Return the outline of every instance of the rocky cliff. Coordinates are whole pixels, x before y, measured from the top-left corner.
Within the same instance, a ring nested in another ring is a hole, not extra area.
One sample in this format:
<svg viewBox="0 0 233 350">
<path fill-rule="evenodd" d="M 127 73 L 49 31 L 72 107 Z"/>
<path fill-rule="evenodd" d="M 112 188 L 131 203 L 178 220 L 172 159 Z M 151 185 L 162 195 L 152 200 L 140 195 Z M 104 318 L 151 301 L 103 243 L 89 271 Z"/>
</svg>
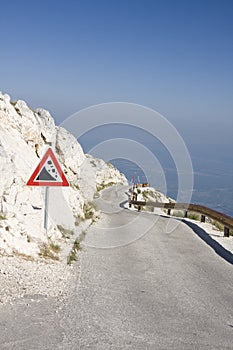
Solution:
<svg viewBox="0 0 233 350">
<path fill-rule="evenodd" d="M 35 256 L 41 253 L 41 247 L 51 243 L 56 244 L 64 238 L 64 231 L 73 231 L 81 221 L 89 218 L 87 214 L 94 211 L 90 203 L 98 190 L 110 185 L 119 183 L 126 184 L 126 178 L 109 164 L 84 154 L 82 148 L 73 135 L 61 127 L 56 126 L 49 112 L 40 108 L 32 111 L 23 100 L 11 101 L 9 95 L 0 93 L 0 171 L 1 175 L 0 188 L 0 254 L 22 254 Z M 49 189 L 49 223 L 47 233 L 43 227 L 44 215 L 44 187 L 30 187 L 25 184 L 41 159 L 48 147 L 52 147 L 63 170 L 70 184 L 70 187 L 54 187 Z"/>
</svg>

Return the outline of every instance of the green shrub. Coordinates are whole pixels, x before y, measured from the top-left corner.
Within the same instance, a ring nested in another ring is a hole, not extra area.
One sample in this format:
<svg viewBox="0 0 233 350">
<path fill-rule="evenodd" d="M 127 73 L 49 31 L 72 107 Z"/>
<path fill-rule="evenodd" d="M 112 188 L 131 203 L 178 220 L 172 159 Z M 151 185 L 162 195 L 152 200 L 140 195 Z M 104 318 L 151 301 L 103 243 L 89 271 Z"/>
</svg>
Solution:
<svg viewBox="0 0 233 350">
<path fill-rule="evenodd" d="M 192 212 L 188 212 L 188 218 L 194 220 L 200 220 L 200 215 L 196 213 Z"/>
<path fill-rule="evenodd" d="M 81 248 L 80 243 L 78 239 L 76 239 L 73 245 L 73 250 L 76 251 L 81 250 Z"/>
<path fill-rule="evenodd" d="M 56 244 L 52 242 L 51 242 L 49 246 L 50 249 L 55 253 L 59 253 L 61 249 L 60 245 Z"/>
<path fill-rule="evenodd" d="M 71 250 L 71 251 L 67 258 L 67 264 L 70 265 L 75 261 L 77 261 L 77 256 L 75 251 Z"/>
<path fill-rule="evenodd" d="M 78 257 L 77 256 L 77 252 L 81 250 L 80 242 L 77 238 L 74 242 L 73 246 L 67 258 L 67 264 L 70 265 L 75 261 L 77 261 Z"/>
<path fill-rule="evenodd" d="M 87 202 L 89 203 L 85 203 L 83 207 L 84 216 L 86 220 L 90 219 L 94 220 L 95 216 L 95 212 L 97 209 L 96 205 L 92 202 Z"/>
<path fill-rule="evenodd" d="M 217 221 L 212 221 L 212 225 L 216 227 L 216 229 L 220 231 L 224 231 L 224 225 L 220 223 Z M 233 237 L 233 229 L 230 229 L 229 233 L 231 237 L 232 235 Z"/>
<path fill-rule="evenodd" d="M 98 192 L 104 189 L 112 186 L 116 184 L 114 182 L 110 182 L 106 184 L 102 183 L 98 185 L 97 186 L 96 188 L 97 192 Z"/>
<path fill-rule="evenodd" d="M 0 220 L 5 220 L 6 218 L 5 214 L 1 213 L 0 214 Z"/>
<path fill-rule="evenodd" d="M 143 198 L 146 200 L 149 198 L 149 193 L 145 191 L 142 193 Z"/>
<path fill-rule="evenodd" d="M 174 210 L 174 212 L 173 210 L 171 215 L 177 217 L 182 217 L 183 219 L 184 215 L 184 212 L 179 210 L 179 211 Z"/>
<path fill-rule="evenodd" d="M 59 257 L 51 250 L 50 246 L 44 243 L 44 244 L 41 245 L 40 250 L 39 256 L 40 256 L 46 259 L 59 260 Z"/>
<path fill-rule="evenodd" d="M 78 184 L 72 183 L 70 185 L 73 189 L 78 190 L 80 190 L 80 188 Z"/>
<path fill-rule="evenodd" d="M 212 222 L 213 226 L 215 226 L 217 230 L 222 231 L 224 231 L 224 225 L 216 221 L 214 221 Z"/>
</svg>

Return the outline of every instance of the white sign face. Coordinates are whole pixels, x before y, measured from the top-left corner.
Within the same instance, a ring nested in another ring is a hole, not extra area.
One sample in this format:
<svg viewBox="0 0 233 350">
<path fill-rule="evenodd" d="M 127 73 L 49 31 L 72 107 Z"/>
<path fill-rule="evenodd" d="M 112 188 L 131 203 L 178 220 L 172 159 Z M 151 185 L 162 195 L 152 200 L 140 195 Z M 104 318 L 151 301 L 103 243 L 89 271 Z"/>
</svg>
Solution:
<svg viewBox="0 0 233 350">
<path fill-rule="evenodd" d="M 43 167 L 38 175 L 34 181 L 47 181 L 62 182 L 61 176 L 59 175 L 58 171 L 55 166 L 50 156 L 49 156 Z"/>
</svg>

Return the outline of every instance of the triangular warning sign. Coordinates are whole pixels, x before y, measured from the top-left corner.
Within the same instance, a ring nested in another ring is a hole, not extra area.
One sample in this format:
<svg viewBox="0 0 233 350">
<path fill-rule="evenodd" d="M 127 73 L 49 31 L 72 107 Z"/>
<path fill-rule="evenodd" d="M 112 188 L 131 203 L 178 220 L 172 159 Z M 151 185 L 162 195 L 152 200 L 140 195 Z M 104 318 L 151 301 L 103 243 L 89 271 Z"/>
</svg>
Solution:
<svg viewBox="0 0 233 350">
<path fill-rule="evenodd" d="M 49 148 L 34 171 L 27 183 L 28 186 L 69 186 L 69 184 L 56 158 L 53 152 L 52 148 Z"/>
</svg>

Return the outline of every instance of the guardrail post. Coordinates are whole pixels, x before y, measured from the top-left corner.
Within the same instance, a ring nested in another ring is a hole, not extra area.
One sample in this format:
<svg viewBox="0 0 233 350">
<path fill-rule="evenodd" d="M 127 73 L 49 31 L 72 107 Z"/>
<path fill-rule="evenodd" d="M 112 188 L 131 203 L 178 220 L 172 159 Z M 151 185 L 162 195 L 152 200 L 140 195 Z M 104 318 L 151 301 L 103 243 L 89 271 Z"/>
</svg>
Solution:
<svg viewBox="0 0 233 350">
<path fill-rule="evenodd" d="M 229 231 L 230 231 L 228 227 L 224 226 L 224 237 L 229 237 Z"/>
<path fill-rule="evenodd" d="M 201 215 L 201 222 L 205 222 L 205 215 Z"/>
<path fill-rule="evenodd" d="M 184 203 L 167 203 L 148 201 L 149 202 L 143 201 L 137 201 L 134 195 L 132 199 L 130 198 L 129 202 L 130 206 L 133 205 L 140 211 L 143 210 L 143 206 L 152 207 L 164 208 L 169 216 L 173 212 L 171 211 L 177 208 L 183 211 L 185 219 L 188 217 L 188 211 L 195 212 L 199 213 L 200 221 L 205 222 L 207 217 L 221 223 L 224 227 L 224 236 L 229 238 L 230 234 L 230 229 L 233 229 L 233 218 L 227 215 L 201 205 L 196 204 Z"/>
</svg>

